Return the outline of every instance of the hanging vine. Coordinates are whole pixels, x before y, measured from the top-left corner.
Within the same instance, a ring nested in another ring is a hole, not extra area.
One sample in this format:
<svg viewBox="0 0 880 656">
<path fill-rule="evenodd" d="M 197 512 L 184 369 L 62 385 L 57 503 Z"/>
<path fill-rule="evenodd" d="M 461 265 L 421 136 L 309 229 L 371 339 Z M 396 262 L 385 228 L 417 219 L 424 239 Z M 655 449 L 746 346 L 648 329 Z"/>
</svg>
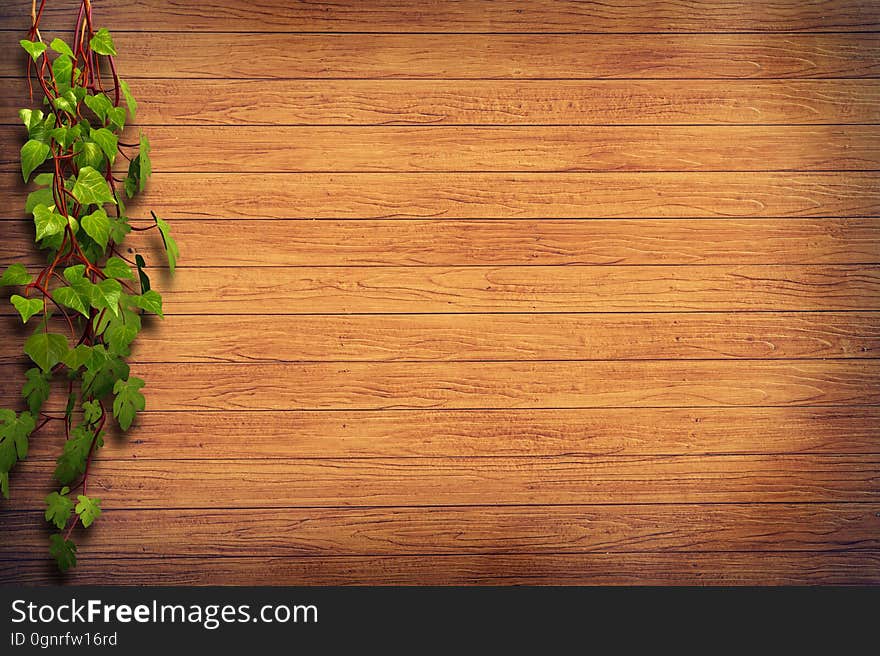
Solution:
<svg viewBox="0 0 880 656">
<path fill-rule="evenodd" d="M 114 58 L 117 54 L 111 35 L 106 28 L 94 29 L 91 0 L 81 0 L 71 43 L 56 38 L 46 45 L 39 28 L 47 0 L 32 7 L 32 26 L 21 46 L 28 53 L 27 74 L 31 97 L 42 96 L 41 107 L 19 111 L 28 139 L 21 149 L 21 171 L 26 184 L 32 179 L 37 188 L 28 195 L 25 209 L 34 219 L 36 245 L 46 253 L 46 265 L 34 273 L 20 263 L 10 265 L 0 277 L 0 285 L 18 288 L 9 300 L 24 323 L 36 326 L 23 348 L 35 366 L 26 371 L 22 393 L 25 410 L 0 409 L 0 493 L 9 499 L 9 474 L 17 462 L 27 457 L 29 441 L 46 426 L 63 425 L 65 440 L 53 474 L 60 487 L 46 497 L 45 517 L 58 531 L 50 536 L 49 551 L 63 571 L 76 564 L 76 546 L 72 538 L 76 525 L 88 528 L 101 514 L 100 499 L 88 493 L 90 468 L 103 442 L 111 413 L 122 430 L 129 430 L 137 412 L 144 410 L 143 380 L 130 375 L 125 359 L 141 327 L 144 312 L 162 316 L 162 297 L 151 287 L 141 255 L 130 261 L 119 248 L 130 231 L 157 229 L 167 254 L 169 269 L 173 274 L 179 251 L 166 222 L 152 214 L 152 223 L 134 226 L 126 215 L 125 202 L 144 189 L 151 172 L 149 140 L 142 134 L 136 144 L 119 140 L 127 120 L 135 119 L 137 104 L 127 84 L 119 78 Z M 55 383 L 68 395 L 65 410 L 54 412 L 43 410 Z M 117 174 L 124 161 L 128 161 L 127 174 Z"/>
</svg>

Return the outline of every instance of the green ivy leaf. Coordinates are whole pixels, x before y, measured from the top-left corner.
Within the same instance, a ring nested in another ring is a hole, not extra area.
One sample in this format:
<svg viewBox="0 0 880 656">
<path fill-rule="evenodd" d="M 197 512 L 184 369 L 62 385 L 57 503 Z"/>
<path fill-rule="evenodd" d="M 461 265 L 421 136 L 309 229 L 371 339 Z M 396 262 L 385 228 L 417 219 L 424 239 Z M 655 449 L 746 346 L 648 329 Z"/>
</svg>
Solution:
<svg viewBox="0 0 880 656">
<path fill-rule="evenodd" d="M 33 278 L 22 264 L 17 263 L 9 266 L 0 278 L 0 286 L 17 286 L 30 284 Z"/>
<path fill-rule="evenodd" d="M 77 370 L 89 362 L 92 356 L 92 347 L 80 344 L 67 352 L 62 361 L 67 367 L 74 371 Z"/>
<path fill-rule="evenodd" d="M 5 454 L 1 457 L 0 470 L 9 471 L 14 464 L 16 459 L 21 460 L 27 458 L 28 448 L 28 439 L 35 427 L 34 417 L 28 412 L 22 412 L 18 416 L 13 412 L 7 411 L 2 418 L 3 422 L 0 426 L 0 448 L 5 449 Z"/>
<path fill-rule="evenodd" d="M 132 304 L 146 311 L 157 315 L 164 319 L 162 308 L 162 296 L 153 290 L 148 290 L 141 295 L 129 297 Z"/>
<path fill-rule="evenodd" d="M 124 129 L 125 123 L 125 109 L 121 107 L 117 107 L 113 106 L 107 112 L 107 120 L 120 132 Z"/>
<path fill-rule="evenodd" d="M 26 382 L 22 390 L 22 395 L 28 404 L 29 409 L 32 415 L 36 417 L 50 394 L 49 376 L 45 375 L 39 368 L 32 368 L 25 372 Z"/>
<path fill-rule="evenodd" d="M 170 228 L 167 222 L 159 218 L 153 212 L 152 215 L 160 232 L 167 255 L 168 259 L 170 272 L 173 274 L 175 270 L 177 261 L 179 254 L 179 250 L 176 242 L 171 235 Z"/>
<path fill-rule="evenodd" d="M 114 394 L 116 394 L 113 405 L 113 412 L 123 430 L 128 430 L 138 411 L 143 411 L 145 407 L 145 398 L 139 391 L 145 384 L 143 380 L 135 377 L 132 377 L 127 380 L 117 380 L 113 388 Z"/>
<path fill-rule="evenodd" d="M 0 492 L 5 499 L 9 499 L 9 479 L 8 472 L 0 471 Z"/>
<path fill-rule="evenodd" d="M 75 156 L 74 160 L 78 167 L 82 168 L 87 167 L 91 167 L 97 170 L 105 169 L 105 156 L 98 143 L 80 141 L 75 144 Z"/>
<path fill-rule="evenodd" d="M 106 120 L 108 112 L 113 106 L 113 104 L 105 94 L 101 93 L 96 95 L 86 95 L 84 98 L 84 102 L 91 110 L 102 122 Z"/>
<path fill-rule="evenodd" d="M 100 28 L 90 41 L 90 48 L 95 52 L 102 55 L 117 55 L 110 32 L 105 28 Z"/>
<path fill-rule="evenodd" d="M 43 310 L 43 301 L 40 299 L 31 299 L 25 298 L 19 295 L 12 295 L 9 300 L 19 313 L 24 324 L 34 315 Z"/>
<path fill-rule="evenodd" d="M 111 391 L 117 380 L 129 378 L 129 366 L 117 356 L 108 352 L 102 345 L 94 346 L 92 359 L 87 365 L 87 369 L 83 379 L 83 393 L 99 398 L 104 396 Z"/>
<path fill-rule="evenodd" d="M 139 316 L 135 313 L 124 308 L 119 317 L 111 318 L 103 334 L 111 353 L 121 356 L 127 357 L 130 353 L 130 345 L 134 340 L 141 329 L 141 321 Z"/>
<path fill-rule="evenodd" d="M 110 239 L 113 243 L 118 244 L 122 243 L 127 235 L 131 231 L 131 227 L 128 225 L 126 217 L 121 216 L 119 217 L 110 217 Z"/>
<path fill-rule="evenodd" d="M 32 172 L 46 160 L 50 150 L 49 145 L 40 141 L 30 139 L 21 147 L 21 168 L 24 181 L 27 182 Z"/>
<path fill-rule="evenodd" d="M 35 42 L 28 40 L 20 40 L 19 42 L 21 46 L 31 57 L 34 62 L 46 51 L 46 45 L 41 42 Z"/>
<path fill-rule="evenodd" d="M 88 318 L 88 310 L 90 303 L 89 297 L 84 297 L 71 287 L 60 287 L 52 292 L 54 300 L 60 304 L 71 309 Z"/>
<path fill-rule="evenodd" d="M 119 282 L 109 278 L 92 285 L 90 289 L 91 293 L 91 305 L 97 309 L 104 309 L 109 310 L 115 316 L 119 316 L 119 304 L 122 294 L 122 288 Z"/>
<path fill-rule="evenodd" d="M 149 277 L 145 272 L 146 264 L 144 259 L 140 254 L 136 254 L 135 258 L 142 294 L 148 292 L 151 288 Z"/>
<path fill-rule="evenodd" d="M 68 56 L 72 58 L 75 58 L 73 51 L 70 47 L 66 42 L 59 38 L 54 38 L 49 45 L 49 47 L 59 54 L 63 54 Z"/>
<path fill-rule="evenodd" d="M 129 265 L 119 257 L 113 256 L 106 261 L 103 271 L 105 275 L 111 278 L 124 279 L 134 279 L 134 275 Z"/>
<path fill-rule="evenodd" d="M 110 226 L 108 217 L 104 209 L 99 208 L 94 212 L 81 218 L 81 224 L 86 233 L 100 245 L 102 249 L 106 249 L 108 243 Z"/>
<path fill-rule="evenodd" d="M 69 497 L 70 488 L 65 486 L 59 491 L 54 491 L 45 498 L 47 508 L 44 515 L 46 520 L 55 525 L 59 530 L 64 529 L 67 524 L 74 509 L 74 503 Z"/>
<path fill-rule="evenodd" d="M 118 137 L 106 128 L 100 128 L 96 130 L 91 128 L 90 135 L 94 142 L 98 144 L 106 156 L 111 165 L 114 163 L 118 148 Z"/>
<path fill-rule="evenodd" d="M 103 415 L 103 411 L 101 405 L 98 401 L 86 401 L 82 403 L 83 411 L 83 419 L 88 424 L 97 424 Z"/>
<path fill-rule="evenodd" d="M 33 211 L 36 230 L 36 239 L 38 241 L 50 236 L 62 233 L 68 224 L 68 220 L 63 216 L 41 204 L 36 206 Z"/>
<path fill-rule="evenodd" d="M 119 82 L 122 93 L 127 105 L 130 117 L 133 119 L 136 117 L 137 103 L 135 99 L 131 93 L 130 88 L 127 82 L 121 79 Z"/>
<path fill-rule="evenodd" d="M 77 547 L 73 541 L 64 539 L 63 535 L 59 533 L 50 535 L 50 555 L 54 557 L 60 570 L 63 572 L 76 565 L 76 555 Z"/>
<path fill-rule="evenodd" d="M 124 189 L 127 197 L 132 198 L 138 190 L 140 182 L 140 154 L 130 160 L 127 176 L 124 181 Z"/>
<path fill-rule="evenodd" d="M 38 205 L 43 205 L 47 207 L 51 207 L 54 206 L 54 199 L 52 189 L 38 189 L 28 195 L 26 200 L 25 209 L 27 213 L 33 213 Z"/>
<path fill-rule="evenodd" d="M 83 495 L 77 495 L 78 502 L 75 508 L 75 512 L 79 515 L 83 527 L 88 528 L 101 514 L 100 503 L 100 499 Z"/>
<path fill-rule="evenodd" d="M 71 84 L 73 68 L 72 58 L 62 54 L 55 59 L 52 65 L 52 71 L 59 90 L 62 94 L 69 90 Z"/>
<path fill-rule="evenodd" d="M 152 172 L 150 156 L 151 148 L 147 137 L 141 132 L 139 146 L 139 169 L 138 173 L 139 183 L 139 190 L 143 191 Z"/>
<path fill-rule="evenodd" d="M 33 178 L 33 182 L 38 185 L 43 186 L 51 186 L 54 182 L 54 173 L 49 172 L 45 172 L 37 175 Z"/>
<path fill-rule="evenodd" d="M 85 205 L 111 203 L 115 204 L 115 200 L 105 179 L 98 171 L 91 167 L 83 167 L 79 172 L 75 183 L 72 188 L 71 192 L 80 204 Z"/>
<path fill-rule="evenodd" d="M 49 373 L 54 366 L 59 363 L 69 350 L 67 339 L 63 335 L 51 333 L 37 332 L 26 341 L 24 351 L 45 373 Z"/>
<path fill-rule="evenodd" d="M 63 484 L 68 484 L 74 481 L 80 474 L 84 473 L 88 457 L 95 439 L 95 433 L 84 425 L 80 424 L 71 431 L 70 438 L 65 441 L 62 454 L 56 460 L 55 478 Z"/>
</svg>

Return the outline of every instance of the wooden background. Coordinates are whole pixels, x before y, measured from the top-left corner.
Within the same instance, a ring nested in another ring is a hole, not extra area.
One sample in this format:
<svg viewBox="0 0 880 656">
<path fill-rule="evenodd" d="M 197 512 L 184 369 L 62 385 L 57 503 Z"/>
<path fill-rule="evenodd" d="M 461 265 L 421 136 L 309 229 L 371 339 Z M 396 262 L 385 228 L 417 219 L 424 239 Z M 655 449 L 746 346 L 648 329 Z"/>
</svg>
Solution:
<svg viewBox="0 0 880 656">
<path fill-rule="evenodd" d="M 13 497 L 0 505 L 0 581 L 128 584 L 567 583 L 880 583 L 880 82 L 880 4 L 863 0 L 615 0 L 611 3 L 493 0 L 285 2 L 266 0 L 95 0 L 95 16 L 114 33 L 122 71 L 140 102 L 138 121 L 152 141 L 156 174 L 134 217 L 151 208 L 170 219 L 182 245 L 181 269 L 174 279 L 152 272 L 166 298 L 167 320 L 151 324 L 135 353 L 133 371 L 147 380 L 148 409 L 127 439 L 110 439 L 94 472 L 106 513 L 93 529 L 80 535 L 80 565 L 62 580 L 49 562 L 42 502 L 62 436 L 42 434 L 12 479 Z M 17 108 L 28 105 L 16 43 L 29 23 L 30 0 L 6 0 L 0 21 L 0 217 L 0 264 L 35 259 L 18 168 Z M 22 331 L 3 304 L 0 406 L 19 403 Z M 49 0 L 45 34 L 72 26 L 71 0 Z M 155 236 L 138 236 L 132 243 L 157 262 Z"/>
</svg>

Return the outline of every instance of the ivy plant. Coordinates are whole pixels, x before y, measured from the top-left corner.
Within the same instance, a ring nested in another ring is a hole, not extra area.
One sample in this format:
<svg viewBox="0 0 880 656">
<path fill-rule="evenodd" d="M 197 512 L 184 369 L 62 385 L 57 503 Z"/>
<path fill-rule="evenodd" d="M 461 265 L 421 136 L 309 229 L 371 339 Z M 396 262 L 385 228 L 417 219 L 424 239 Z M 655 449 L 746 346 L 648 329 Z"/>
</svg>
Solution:
<svg viewBox="0 0 880 656">
<path fill-rule="evenodd" d="M 76 564 L 76 546 L 71 536 L 77 525 L 87 528 L 101 517 L 101 500 L 88 492 L 89 472 L 112 418 L 125 432 L 145 406 L 144 381 L 130 375 L 126 358 L 141 327 L 143 314 L 162 315 L 162 297 L 151 287 L 142 255 L 128 259 L 120 246 L 130 231 L 155 229 L 167 253 L 169 269 L 173 273 L 179 251 L 166 222 L 152 214 L 152 220 L 139 225 L 127 216 L 125 202 L 144 189 L 151 172 L 149 140 L 142 133 L 134 144 L 121 141 L 126 122 L 135 119 L 137 104 L 125 82 L 117 74 L 114 42 L 107 28 L 94 29 L 90 0 L 82 0 L 71 44 L 57 37 L 46 44 L 38 27 L 47 0 L 42 0 L 38 10 L 35 4 L 28 38 L 20 42 L 27 55 L 27 74 L 32 100 L 36 91 L 41 98 L 40 106 L 19 111 L 28 138 L 21 149 L 21 172 L 25 183 L 35 185 L 27 197 L 25 212 L 33 217 L 36 246 L 46 254 L 45 264 L 36 271 L 16 262 L 3 271 L 0 285 L 13 288 L 9 300 L 23 323 L 34 327 L 23 347 L 33 366 L 24 373 L 22 410 L 0 409 L 0 493 L 9 499 L 10 470 L 28 455 L 29 443 L 46 425 L 63 427 L 64 441 L 53 473 L 59 487 L 45 498 L 45 518 L 57 531 L 50 536 L 49 551 L 62 571 Z M 67 399 L 63 410 L 45 410 L 54 384 Z"/>
</svg>

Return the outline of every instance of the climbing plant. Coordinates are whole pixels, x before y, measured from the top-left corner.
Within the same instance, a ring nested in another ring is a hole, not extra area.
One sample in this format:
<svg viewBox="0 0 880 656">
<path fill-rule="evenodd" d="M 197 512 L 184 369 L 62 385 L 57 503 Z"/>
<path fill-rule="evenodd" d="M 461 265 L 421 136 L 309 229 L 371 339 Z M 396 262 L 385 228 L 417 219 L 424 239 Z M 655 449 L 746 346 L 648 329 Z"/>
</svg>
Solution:
<svg viewBox="0 0 880 656">
<path fill-rule="evenodd" d="M 24 343 L 24 351 L 34 365 L 25 372 L 22 391 L 24 410 L 0 409 L 0 493 L 9 499 L 10 470 L 28 455 L 29 443 L 45 426 L 63 425 L 64 441 L 53 473 L 59 487 L 45 498 L 45 519 L 57 530 L 50 537 L 49 551 L 62 571 L 76 564 L 76 546 L 71 536 L 78 524 L 88 529 L 101 515 L 101 500 L 89 492 L 89 473 L 112 417 L 123 431 L 130 429 L 137 413 L 145 408 L 144 381 L 131 375 L 125 360 L 148 312 L 162 317 L 162 297 L 152 288 L 140 253 L 129 259 L 120 247 L 130 231 L 155 229 L 166 251 L 169 269 L 173 274 L 179 251 L 166 222 L 152 213 L 152 221 L 139 225 L 127 216 L 125 202 L 144 189 L 151 172 L 149 140 L 142 133 L 135 144 L 120 140 L 127 121 L 135 119 L 137 104 L 127 84 L 119 78 L 114 60 L 117 52 L 109 30 L 94 27 L 90 0 L 81 0 L 71 42 L 54 37 L 47 45 L 38 29 L 47 1 L 42 0 L 37 8 L 35 0 L 28 38 L 20 42 L 27 55 L 27 77 L 32 100 L 40 96 L 40 106 L 19 111 L 28 137 L 21 149 L 21 172 L 25 183 L 36 185 L 27 197 L 25 211 L 33 217 L 36 246 L 46 254 L 45 265 L 34 271 L 17 262 L 7 268 L 0 278 L 0 285 L 15 288 L 9 300 L 23 323 L 35 327 Z M 58 385 L 66 396 L 66 406 L 55 411 L 45 410 L 52 385 Z"/>
</svg>

